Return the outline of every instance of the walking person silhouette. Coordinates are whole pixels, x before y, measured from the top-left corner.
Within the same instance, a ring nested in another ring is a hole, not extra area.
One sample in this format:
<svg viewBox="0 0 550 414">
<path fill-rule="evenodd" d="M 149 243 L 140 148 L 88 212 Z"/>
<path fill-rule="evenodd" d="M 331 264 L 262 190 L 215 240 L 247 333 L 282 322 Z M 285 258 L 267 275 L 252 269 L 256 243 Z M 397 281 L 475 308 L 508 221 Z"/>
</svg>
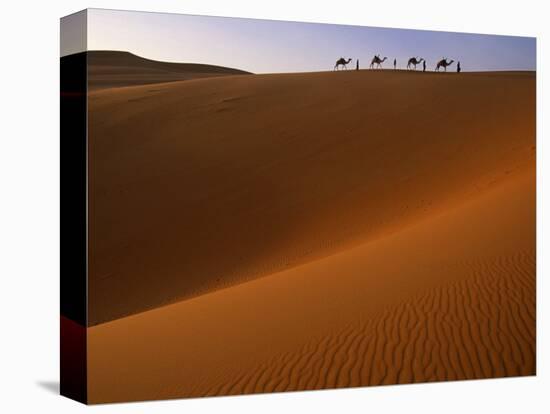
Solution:
<svg viewBox="0 0 550 414">
<path fill-rule="evenodd" d="M 458 61 L 457 66 L 457 73 L 460 73 L 461 71 L 461 66 L 460 61 Z"/>
<path fill-rule="evenodd" d="M 394 57 L 393 67 L 394 65 L 394 70 L 396 70 L 396 66 L 397 62 L 395 58 Z"/>
<path fill-rule="evenodd" d="M 423 72 L 427 71 L 426 70 L 426 62 L 427 61 L 423 60 Z"/>
<path fill-rule="evenodd" d="M 359 59 L 357 59 L 356 64 L 356 70 L 359 70 Z"/>
</svg>

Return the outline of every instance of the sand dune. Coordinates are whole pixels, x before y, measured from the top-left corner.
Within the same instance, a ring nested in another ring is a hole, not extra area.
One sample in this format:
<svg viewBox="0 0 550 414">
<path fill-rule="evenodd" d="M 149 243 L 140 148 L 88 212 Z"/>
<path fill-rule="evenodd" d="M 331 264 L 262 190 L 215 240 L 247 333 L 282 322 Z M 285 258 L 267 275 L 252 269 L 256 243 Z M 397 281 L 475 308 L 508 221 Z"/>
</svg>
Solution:
<svg viewBox="0 0 550 414">
<path fill-rule="evenodd" d="M 241 284 L 244 293 L 250 281 L 265 275 L 274 280 L 286 271 L 402 232 L 409 227 L 480 197 L 535 165 L 535 77 L 533 73 L 422 74 L 386 71 L 351 71 L 340 73 L 323 73 L 229 76 L 95 91 L 89 94 L 89 196 L 90 206 L 89 325 L 95 325 L 162 306 Z M 385 250 L 383 266 L 393 266 L 398 274 L 408 263 L 395 261 L 396 249 L 391 257 Z M 423 286 L 424 276 L 406 272 L 407 285 Z M 479 236 L 477 227 L 459 243 L 470 244 Z M 446 257 L 445 249 L 430 244 L 435 250 L 428 260 L 437 262 L 433 255 Z M 505 205 L 494 207 L 504 220 L 512 220 Z M 506 243 L 498 231 L 492 243 Z M 284 296 L 294 289 L 294 282 L 279 294 Z M 326 314 L 308 316 L 325 322 Z M 392 287 L 396 299 L 404 289 Z M 283 335 L 299 335 L 298 328 Z M 335 268 L 331 280 L 342 273 Z M 420 244 L 412 238 L 406 243 Z"/>
<path fill-rule="evenodd" d="M 219 76 L 224 76 L 242 74 L 247 74 L 248 72 L 236 69 L 212 65 L 183 63 L 162 62 L 143 58 L 128 52 L 116 51 L 87 51 L 88 65 L 88 86 L 90 90 L 126 86 L 149 84 Z"/>
<path fill-rule="evenodd" d="M 523 375 L 535 374 L 535 171 L 532 163 L 475 198 L 364 245 L 263 278 L 207 294 L 175 304 L 96 326 L 88 330 L 90 402 L 99 402 L 308 389 Z"/>
<path fill-rule="evenodd" d="M 89 203 L 90 235 L 88 361 L 88 396 L 91 403 L 463 379 L 531 375 L 536 372 L 535 277 L 535 81 L 533 73 L 434 74 L 352 71 L 341 73 L 235 76 L 102 90 L 90 93 Z"/>
</svg>

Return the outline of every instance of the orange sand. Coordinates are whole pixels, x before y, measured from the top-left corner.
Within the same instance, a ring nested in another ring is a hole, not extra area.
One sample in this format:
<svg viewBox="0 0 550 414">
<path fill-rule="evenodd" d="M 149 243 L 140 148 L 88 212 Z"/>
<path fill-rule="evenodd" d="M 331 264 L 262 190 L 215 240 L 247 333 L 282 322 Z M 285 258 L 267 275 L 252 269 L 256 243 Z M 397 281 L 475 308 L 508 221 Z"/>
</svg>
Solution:
<svg viewBox="0 0 550 414">
<path fill-rule="evenodd" d="M 535 374 L 535 85 L 533 73 L 435 74 L 352 71 L 340 73 L 235 76 L 102 90 L 90 94 L 90 250 L 89 323 L 89 395 L 91 402 L 212 395 Z"/>
</svg>

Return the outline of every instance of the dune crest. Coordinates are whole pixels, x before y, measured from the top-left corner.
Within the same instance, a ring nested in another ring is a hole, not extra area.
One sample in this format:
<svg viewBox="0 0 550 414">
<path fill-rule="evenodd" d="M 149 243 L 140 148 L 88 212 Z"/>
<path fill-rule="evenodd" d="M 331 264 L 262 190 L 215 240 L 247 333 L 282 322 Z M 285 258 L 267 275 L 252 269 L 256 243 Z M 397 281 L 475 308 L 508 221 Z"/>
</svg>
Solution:
<svg viewBox="0 0 550 414">
<path fill-rule="evenodd" d="M 128 52 L 116 51 L 93 50 L 87 52 L 88 76 L 88 89 L 92 90 L 169 82 L 210 77 L 249 74 L 249 72 L 236 69 L 212 65 L 187 63 L 164 62 L 144 58 Z"/>
</svg>

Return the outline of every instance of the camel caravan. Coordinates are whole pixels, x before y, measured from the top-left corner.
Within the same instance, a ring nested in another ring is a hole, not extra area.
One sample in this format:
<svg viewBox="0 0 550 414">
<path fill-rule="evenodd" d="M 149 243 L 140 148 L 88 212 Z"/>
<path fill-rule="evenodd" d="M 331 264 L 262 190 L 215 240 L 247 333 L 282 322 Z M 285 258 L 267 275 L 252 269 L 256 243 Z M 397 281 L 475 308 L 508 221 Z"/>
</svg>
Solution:
<svg viewBox="0 0 550 414">
<path fill-rule="evenodd" d="M 406 69 L 416 71 L 418 65 L 422 64 L 422 71 L 426 73 L 426 65 L 427 63 L 425 59 L 421 57 L 414 56 L 409 59 L 407 63 Z M 387 57 L 381 58 L 379 53 L 372 58 L 369 69 L 383 69 L 382 65 L 387 59 Z M 447 73 L 447 67 L 453 64 L 455 60 L 448 60 L 446 57 L 438 61 L 435 67 L 435 72 L 439 72 L 441 68 Z M 352 58 L 346 59 L 342 57 L 336 61 L 333 71 L 342 70 L 346 70 L 348 69 L 347 65 L 352 61 Z M 456 69 L 457 74 L 461 72 L 461 67 L 460 62 L 457 62 Z M 394 59 L 393 64 L 394 70 L 397 70 L 397 59 Z M 359 61 L 357 58 L 356 66 L 356 70 L 359 70 Z"/>
</svg>

